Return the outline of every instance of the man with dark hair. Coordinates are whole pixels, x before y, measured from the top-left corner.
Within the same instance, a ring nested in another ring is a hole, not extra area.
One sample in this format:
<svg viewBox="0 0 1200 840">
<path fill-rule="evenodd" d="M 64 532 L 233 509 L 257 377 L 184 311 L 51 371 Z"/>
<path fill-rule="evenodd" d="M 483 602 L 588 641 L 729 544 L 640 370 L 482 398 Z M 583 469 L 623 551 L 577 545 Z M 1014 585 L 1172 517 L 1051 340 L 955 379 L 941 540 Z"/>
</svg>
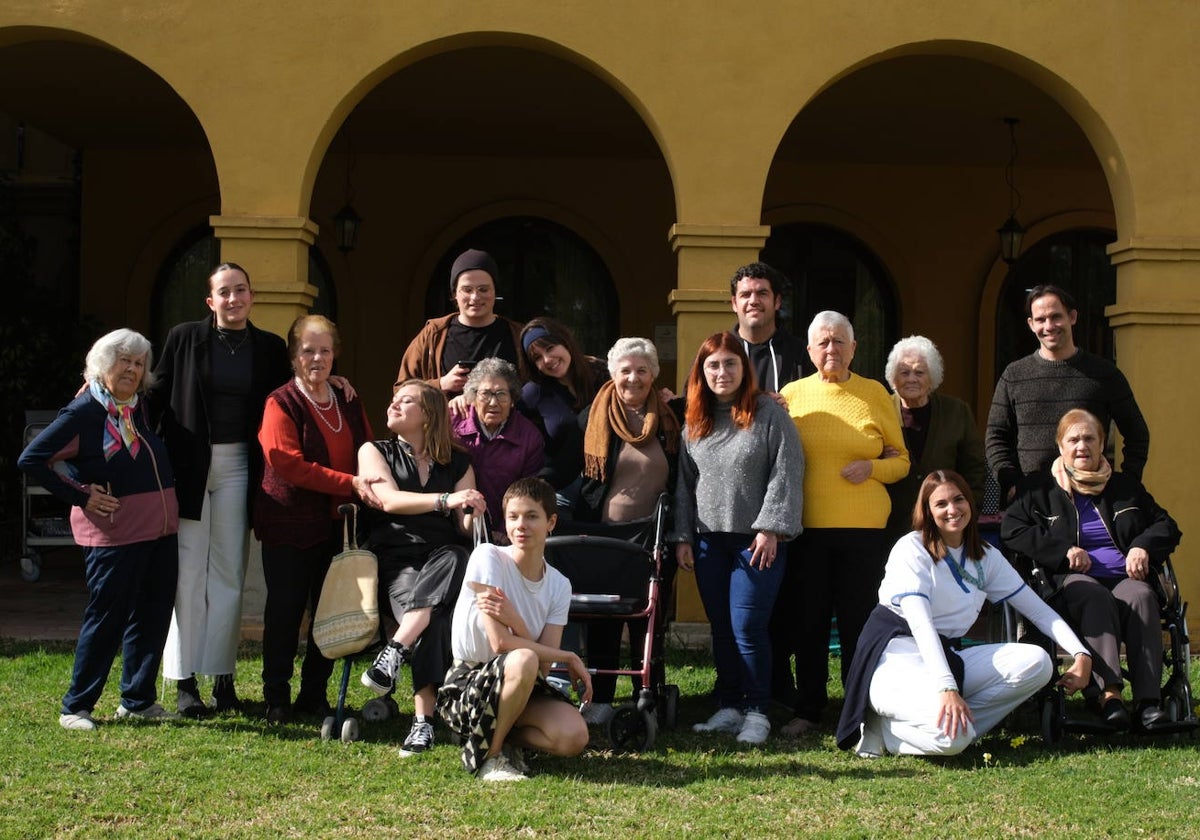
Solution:
<svg viewBox="0 0 1200 840">
<path fill-rule="evenodd" d="M 1041 345 L 1035 352 L 1008 365 L 997 384 L 988 418 L 985 442 L 988 463 L 1000 483 L 1002 499 L 1011 500 L 1013 489 L 1022 476 L 1046 470 L 1057 454 L 1055 431 L 1059 419 L 1071 408 L 1083 408 L 1095 414 L 1106 427 L 1114 420 L 1123 438 L 1122 471 L 1140 480 L 1149 452 L 1149 431 L 1126 378 L 1113 363 L 1078 347 L 1074 343 L 1072 330 L 1078 315 L 1072 295 L 1055 285 L 1038 285 L 1026 297 L 1027 324 Z"/>
<path fill-rule="evenodd" d="M 403 357 L 393 388 L 414 377 L 436 383 L 449 398 L 460 394 L 473 365 L 484 358 L 501 358 L 517 366 L 523 381 L 527 379 L 524 354 L 519 352 L 521 324 L 498 315 L 494 312 L 498 271 L 496 261 L 486 252 L 470 248 L 457 257 L 450 271 L 450 293 L 458 308 L 456 313 L 429 320 L 408 347 Z"/>
<path fill-rule="evenodd" d="M 737 326 L 729 332 L 741 341 L 754 370 L 758 387 L 765 392 L 776 394 L 787 384 L 811 372 L 805 343 L 791 335 L 777 325 L 776 316 L 782 304 L 782 293 L 787 284 L 787 279 L 782 273 L 763 262 L 755 262 L 738 268 L 730 282 L 731 306 L 737 318 Z"/>
</svg>

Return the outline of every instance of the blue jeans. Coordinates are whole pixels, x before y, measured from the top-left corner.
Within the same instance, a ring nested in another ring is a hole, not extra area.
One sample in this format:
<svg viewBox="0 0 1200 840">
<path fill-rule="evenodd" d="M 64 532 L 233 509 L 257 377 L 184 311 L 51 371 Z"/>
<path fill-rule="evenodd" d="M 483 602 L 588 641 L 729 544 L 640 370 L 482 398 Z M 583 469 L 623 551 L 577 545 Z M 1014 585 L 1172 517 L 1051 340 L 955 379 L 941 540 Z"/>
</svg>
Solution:
<svg viewBox="0 0 1200 840">
<path fill-rule="evenodd" d="M 751 567 L 749 563 L 753 534 L 706 533 L 698 536 L 696 544 L 695 573 L 699 592 L 710 623 L 716 671 L 716 698 L 721 708 L 732 707 L 746 711 L 766 712 L 771 684 L 771 644 L 768 631 L 768 624 L 786 565 L 786 542 L 779 541 L 774 563 L 767 569 Z"/>
<path fill-rule="evenodd" d="M 99 699 L 118 649 L 122 650 L 121 703 L 131 711 L 142 711 L 156 701 L 156 681 L 174 605 L 178 563 L 177 536 L 171 535 L 154 540 L 120 546 L 86 548 L 84 559 L 89 598 L 77 644 L 71 684 L 62 702 L 62 713 L 92 712 Z"/>
</svg>

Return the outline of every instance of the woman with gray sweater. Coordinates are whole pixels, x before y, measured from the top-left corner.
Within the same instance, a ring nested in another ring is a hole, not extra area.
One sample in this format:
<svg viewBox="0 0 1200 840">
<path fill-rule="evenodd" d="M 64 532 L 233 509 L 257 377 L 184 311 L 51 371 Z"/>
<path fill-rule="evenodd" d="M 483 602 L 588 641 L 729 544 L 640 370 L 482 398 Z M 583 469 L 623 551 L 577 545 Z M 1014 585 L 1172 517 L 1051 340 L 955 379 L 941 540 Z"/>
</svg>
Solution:
<svg viewBox="0 0 1200 840">
<path fill-rule="evenodd" d="M 727 332 L 713 334 L 702 343 L 689 374 L 684 445 L 679 461 L 673 540 L 680 568 L 695 572 L 700 595 L 709 618 L 717 677 L 715 695 L 719 708 L 707 721 L 694 725 L 694 731 L 737 733 L 738 743 L 764 744 L 771 729 L 766 713 L 771 681 L 771 649 L 767 625 L 785 569 L 787 542 L 801 531 L 804 458 L 796 430 L 785 410 L 756 388 L 753 373 L 741 344 Z"/>
</svg>

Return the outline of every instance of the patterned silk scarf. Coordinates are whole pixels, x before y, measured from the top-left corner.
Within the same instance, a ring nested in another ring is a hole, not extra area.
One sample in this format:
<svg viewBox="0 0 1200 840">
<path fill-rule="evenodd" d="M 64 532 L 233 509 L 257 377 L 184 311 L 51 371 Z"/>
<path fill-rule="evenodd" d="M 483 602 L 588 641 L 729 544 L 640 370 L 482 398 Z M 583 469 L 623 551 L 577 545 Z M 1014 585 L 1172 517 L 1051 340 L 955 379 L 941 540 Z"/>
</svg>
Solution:
<svg viewBox="0 0 1200 840">
<path fill-rule="evenodd" d="M 106 409 L 106 418 L 103 442 L 103 451 L 106 460 L 110 460 L 120 449 L 122 445 L 128 448 L 131 457 L 136 459 L 141 443 L 133 424 L 132 411 L 139 399 L 136 394 L 127 402 L 119 404 L 101 382 L 93 381 L 90 385 L 90 394 Z"/>
</svg>

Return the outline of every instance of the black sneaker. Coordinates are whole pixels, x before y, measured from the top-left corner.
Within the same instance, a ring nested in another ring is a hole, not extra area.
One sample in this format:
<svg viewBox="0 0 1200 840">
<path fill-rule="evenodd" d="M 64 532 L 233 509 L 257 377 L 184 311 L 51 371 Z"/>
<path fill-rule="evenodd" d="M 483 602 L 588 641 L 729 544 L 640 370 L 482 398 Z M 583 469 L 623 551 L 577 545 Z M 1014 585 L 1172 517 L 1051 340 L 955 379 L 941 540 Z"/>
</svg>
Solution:
<svg viewBox="0 0 1200 840">
<path fill-rule="evenodd" d="M 323 719 L 332 714 L 333 710 L 325 697 L 317 695 L 308 695 L 302 690 L 292 705 L 292 710 L 295 715 Z"/>
<path fill-rule="evenodd" d="M 177 711 L 182 717 L 196 719 L 206 717 L 212 713 L 212 709 L 203 702 L 194 676 L 177 682 Z"/>
<path fill-rule="evenodd" d="M 240 711 L 242 707 L 241 702 L 235 693 L 233 674 L 223 674 L 215 676 L 213 688 L 213 696 L 214 710 L 219 713 L 230 711 Z"/>
<path fill-rule="evenodd" d="M 371 667 L 362 674 L 361 683 L 374 691 L 377 695 L 381 696 L 391 693 L 395 688 L 396 676 L 400 668 L 407 660 L 407 650 L 402 646 L 394 642 L 389 642 L 378 653 Z"/>
<path fill-rule="evenodd" d="M 401 757 L 410 757 L 424 752 L 430 749 L 434 743 L 434 732 L 432 723 L 425 719 L 416 717 L 413 722 L 408 735 L 404 741 L 399 753 Z"/>
</svg>

